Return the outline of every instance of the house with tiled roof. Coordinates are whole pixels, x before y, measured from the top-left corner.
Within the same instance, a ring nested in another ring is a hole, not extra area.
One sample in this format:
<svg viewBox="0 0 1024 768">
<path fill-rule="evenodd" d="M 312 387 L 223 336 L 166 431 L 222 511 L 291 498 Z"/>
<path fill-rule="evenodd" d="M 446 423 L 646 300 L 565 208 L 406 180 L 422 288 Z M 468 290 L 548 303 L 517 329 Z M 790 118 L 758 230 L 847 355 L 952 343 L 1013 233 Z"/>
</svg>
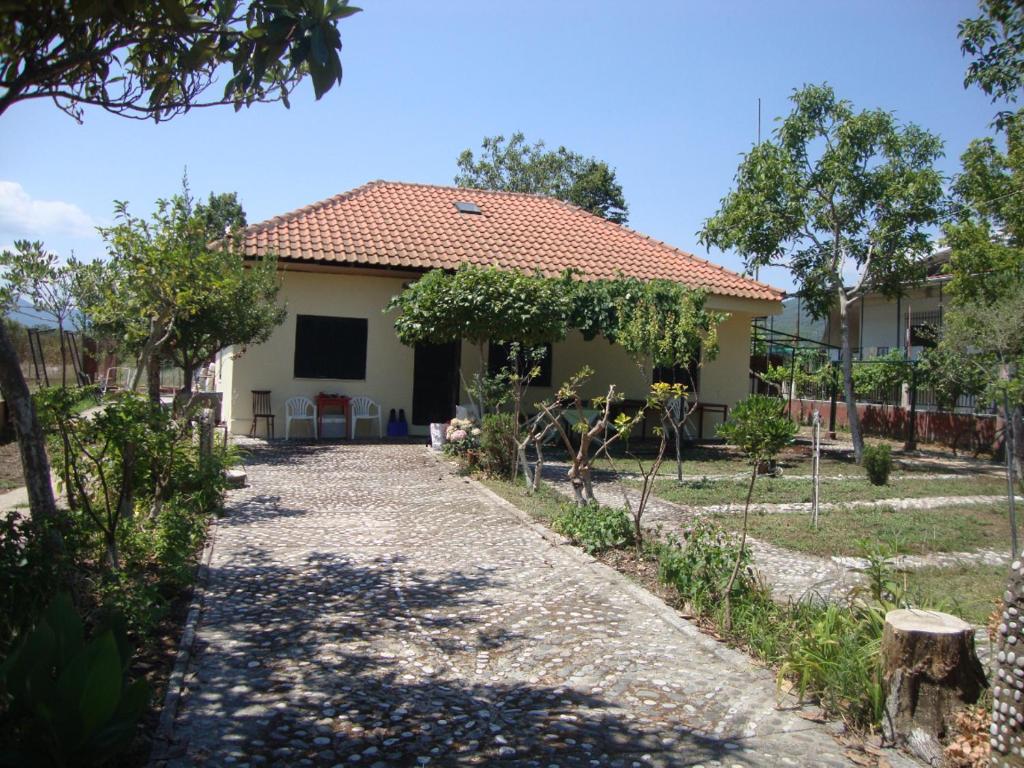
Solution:
<svg viewBox="0 0 1024 768">
<path fill-rule="evenodd" d="M 461 385 L 481 366 L 476 349 L 464 343 L 410 349 L 399 343 L 394 330 L 394 317 L 382 311 L 390 298 L 431 269 L 453 270 L 465 263 L 557 276 L 572 268 L 583 279 L 613 278 L 622 275 L 645 279 L 666 279 L 708 290 L 708 307 L 729 314 L 719 328 L 720 354 L 701 369 L 699 385 L 701 399 L 730 407 L 747 394 L 751 318 L 779 312 L 782 292 L 679 249 L 555 199 L 534 195 L 383 181 L 377 181 L 247 228 L 241 245 L 246 259 L 275 255 L 282 278 L 281 296 L 288 308 L 287 319 L 265 343 L 226 353 L 218 360 L 218 377 L 225 395 L 225 416 L 233 432 L 247 432 L 252 422 L 252 390 L 270 390 L 272 411 L 282 417 L 285 400 L 298 394 L 312 398 L 320 392 L 371 396 L 385 411 L 405 409 L 412 433 L 425 433 L 430 422 L 449 420 L 466 395 Z M 627 397 L 642 398 L 650 385 L 622 349 L 600 338 L 587 341 L 575 332 L 551 348 L 540 379 L 532 388 L 538 401 L 586 363 L 596 370 L 589 384 L 595 396 L 614 383 Z"/>
</svg>

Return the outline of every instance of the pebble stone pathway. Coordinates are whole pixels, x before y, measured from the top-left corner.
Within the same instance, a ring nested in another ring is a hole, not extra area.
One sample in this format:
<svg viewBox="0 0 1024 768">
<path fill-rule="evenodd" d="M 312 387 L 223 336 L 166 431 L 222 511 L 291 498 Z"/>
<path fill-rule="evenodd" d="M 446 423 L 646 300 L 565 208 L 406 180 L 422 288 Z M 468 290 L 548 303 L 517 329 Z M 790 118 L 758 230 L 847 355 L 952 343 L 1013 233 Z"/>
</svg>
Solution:
<svg viewBox="0 0 1024 768">
<path fill-rule="evenodd" d="M 624 577 L 539 531 L 511 507 L 471 482 L 453 475 L 447 465 L 418 445 L 269 446 L 254 450 L 247 465 L 250 487 L 230 492 L 227 514 L 215 524 L 213 552 L 194 646 L 166 766 L 374 766 L 466 765 L 565 766 L 850 766 L 825 726 L 801 718 L 789 699 L 778 709 L 773 674 L 753 666 L 748 657 L 710 639 Z"/>
</svg>

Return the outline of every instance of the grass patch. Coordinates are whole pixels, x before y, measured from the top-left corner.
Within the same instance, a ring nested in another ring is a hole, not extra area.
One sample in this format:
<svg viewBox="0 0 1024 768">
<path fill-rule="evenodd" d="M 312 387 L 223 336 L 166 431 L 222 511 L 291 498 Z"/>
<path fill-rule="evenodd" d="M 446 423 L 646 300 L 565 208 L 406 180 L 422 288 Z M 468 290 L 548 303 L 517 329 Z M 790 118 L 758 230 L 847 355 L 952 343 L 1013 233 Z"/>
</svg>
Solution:
<svg viewBox="0 0 1024 768">
<path fill-rule="evenodd" d="M 892 541 L 904 554 L 922 554 L 938 552 L 964 552 L 984 548 L 1008 548 L 1009 536 L 1008 515 L 1005 506 L 993 505 L 922 510 L 862 509 L 821 512 L 818 529 L 812 529 L 808 514 L 796 513 L 750 515 L 749 530 L 751 536 L 782 547 L 819 556 L 857 556 L 861 554 L 860 541 Z M 740 515 L 723 514 L 714 516 L 717 522 L 728 529 L 738 530 L 741 524 Z"/>
<path fill-rule="evenodd" d="M 929 567 L 908 572 L 905 576 L 908 594 L 915 603 L 935 606 L 946 612 L 954 614 L 975 625 L 986 625 L 990 614 L 1000 605 L 1008 573 L 1007 565 L 970 565 L 966 564 L 952 567 Z"/>
<path fill-rule="evenodd" d="M 555 491 L 543 484 L 535 494 L 528 495 L 524 484 L 518 483 L 514 484 L 503 480 L 475 475 L 475 479 L 483 485 L 537 520 L 549 525 L 560 514 L 565 503 L 565 498 Z"/>
<path fill-rule="evenodd" d="M 820 500 L 824 503 L 839 503 L 857 501 L 879 501 L 898 498 L 914 498 L 938 496 L 999 495 L 1006 491 L 1005 481 L 997 476 L 973 476 L 968 483 L 960 479 L 939 480 L 910 477 L 893 477 L 887 485 L 877 486 L 870 483 L 865 476 L 835 480 L 820 479 Z M 697 506 L 728 504 L 742 504 L 747 492 L 748 480 L 703 480 L 685 481 L 682 485 L 663 479 L 656 484 L 655 493 L 658 497 L 679 504 Z M 798 503 L 811 501 L 812 491 L 810 477 L 806 483 L 768 476 L 757 479 L 754 490 L 752 503 Z M 636 488 L 640 483 L 630 481 Z"/>
</svg>

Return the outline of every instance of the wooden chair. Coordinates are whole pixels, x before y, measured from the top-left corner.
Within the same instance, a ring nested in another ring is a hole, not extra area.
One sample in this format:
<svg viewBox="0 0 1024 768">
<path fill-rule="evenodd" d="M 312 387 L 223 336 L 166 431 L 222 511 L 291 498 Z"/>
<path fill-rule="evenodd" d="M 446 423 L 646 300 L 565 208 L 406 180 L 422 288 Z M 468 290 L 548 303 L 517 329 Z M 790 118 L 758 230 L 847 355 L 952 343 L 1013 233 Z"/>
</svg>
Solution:
<svg viewBox="0 0 1024 768">
<path fill-rule="evenodd" d="M 253 399 L 252 408 L 253 419 L 250 431 L 250 437 L 255 437 L 257 428 L 258 419 L 264 419 L 267 438 L 274 439 L 274 415 L 272 411 L 271 398 L 271 391 L 267 390 L 252 390 Z"/>
</svg>

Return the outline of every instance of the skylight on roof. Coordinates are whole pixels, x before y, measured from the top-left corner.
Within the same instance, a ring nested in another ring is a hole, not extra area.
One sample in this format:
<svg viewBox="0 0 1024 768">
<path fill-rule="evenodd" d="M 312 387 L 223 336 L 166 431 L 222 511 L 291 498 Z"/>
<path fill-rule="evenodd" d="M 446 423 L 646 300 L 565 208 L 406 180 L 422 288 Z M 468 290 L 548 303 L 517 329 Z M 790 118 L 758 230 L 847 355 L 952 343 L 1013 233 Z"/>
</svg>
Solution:
<svg viewBox="0 0 1024 768">
<path fill-rule="evenodd" d="M 453 204 L 460 213 L 471 214 L 481 214 L 481 209 L 474 203 L 462 201 L 457 201 Z"/>
</svg>

